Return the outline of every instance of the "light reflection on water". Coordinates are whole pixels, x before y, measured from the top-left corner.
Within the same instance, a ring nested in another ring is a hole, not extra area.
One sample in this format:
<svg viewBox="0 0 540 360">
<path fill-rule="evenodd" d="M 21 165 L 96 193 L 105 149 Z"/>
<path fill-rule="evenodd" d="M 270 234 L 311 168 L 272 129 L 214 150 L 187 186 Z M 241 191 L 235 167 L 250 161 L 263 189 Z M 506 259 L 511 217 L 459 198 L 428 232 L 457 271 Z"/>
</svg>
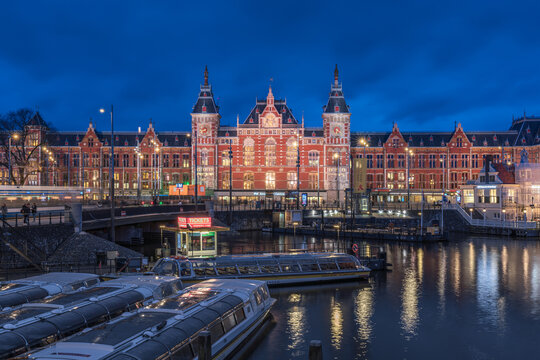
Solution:
<svg viewBox="0 0 540 360">
<path fill-rule="evenodd" d="M 322 340 L 324 359 L 354 359 L 425 358 L 427 354 L 438 359 L 473 358 L 485 359 L 504 358 L 535 357 L 540 329 L 540 243 L 506 238 L 462 237 L 459 241 L 433 244 L 390 243 L 372 242 L 388 251 L 388 262 L 393 264 L 393 271 L 376 273 L 370 282 L 355 282 L 275 289 L 270 292 L 277 302 L 273 310 L 276 325 L 253 352 L 251 359 L 306 359 L 310 340 Z M 346 240 L 319 239 L 255 233 L 247 233 L 230 242 L 221 238 L 220 251 L 224 253 L 251 251 L 267 252 L 305 247 L 313 250 L 334 249 L 343 251 L 350 248 L 351 243 Z"/>
</svg>

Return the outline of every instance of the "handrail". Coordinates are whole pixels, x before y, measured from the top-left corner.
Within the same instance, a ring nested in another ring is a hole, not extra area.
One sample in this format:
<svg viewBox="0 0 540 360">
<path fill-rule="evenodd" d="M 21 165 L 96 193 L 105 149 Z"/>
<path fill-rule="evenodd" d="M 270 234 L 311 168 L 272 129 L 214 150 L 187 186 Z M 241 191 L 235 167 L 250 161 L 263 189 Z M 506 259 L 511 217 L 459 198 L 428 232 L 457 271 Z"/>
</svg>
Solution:
<svg viewBox="0 0 540 360">
<path fill-rule="evenodd" d="M 485 219 L 473 219 L 460 205 L 456 204 L 448 204 L 448 208 L 456 210 L 470 225 L 482 227 L 510 228 L 513 229 L 536 229 L 537 225 L 536 222 L 526 221 L 489 220 Z"/>
</svg>

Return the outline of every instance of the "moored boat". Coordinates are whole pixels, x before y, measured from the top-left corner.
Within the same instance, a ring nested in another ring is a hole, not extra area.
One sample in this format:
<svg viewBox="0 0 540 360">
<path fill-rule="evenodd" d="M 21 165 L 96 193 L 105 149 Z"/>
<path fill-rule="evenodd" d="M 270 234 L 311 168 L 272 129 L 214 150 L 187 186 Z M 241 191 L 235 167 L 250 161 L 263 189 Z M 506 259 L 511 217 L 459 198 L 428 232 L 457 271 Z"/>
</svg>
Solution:
<svg viewBox="0 0 540 360">
<path fill-rule="evenodd" d="M 176 256 L 160 259 L 152 269 L 152 273 L 159 275 L 174 276 L 180 277 L 185 286 L 212 278 L 227 279 L 249 279 L 266 281 L 269 286 L 283 286 L 299 284 L 362 279 L 369 277 L 370 269 L 361 265 L 358 259 L 351 255 L 331 253 L 303 253 L 287 254 L 280 253 L 276 254 L 246 255 L 222 256 L 211 258 L 191 258 Z"/>
<path fill-rule="evenodd" d="M 178 294 L 169 297 L 109 322 L 85 331 L 28 356 L 31 359 L 79 359 L 96 360 L 101 359 L 116 360 L 169 359 L 194 359 L 198 354 L 198 338 L 201 331 L 209 331 L 212 359 L 226 359 L 233 355 L 246 340 L 250 338 L 268 317 L 270 309 L 275 302 L 270 296 L 266 283 L 259 281 L 213 279 L 205 281 L 190 287 Z"/>
</svg>

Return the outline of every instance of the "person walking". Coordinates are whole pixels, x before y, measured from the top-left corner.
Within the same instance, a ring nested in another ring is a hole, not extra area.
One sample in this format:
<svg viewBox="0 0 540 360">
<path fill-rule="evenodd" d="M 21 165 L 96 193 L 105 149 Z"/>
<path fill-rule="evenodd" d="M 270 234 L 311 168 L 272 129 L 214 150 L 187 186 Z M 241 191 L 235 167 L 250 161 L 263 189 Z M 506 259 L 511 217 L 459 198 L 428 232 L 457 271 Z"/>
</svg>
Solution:
<svg viewBox="0 0 540 360">
<path fill-rule="evenodd" d="M 26 203 L 22 205 L 21 212 L 23 215 L 23 222 L 24 224 L 29 223 L 28 219 L 29 215 L 29 208 Z"/>
<path fill-rule="evenodd" d="M 36 221 L 37 207 L 36 203 L 33 203 L 31 208 L 31 212 L 33 217 L 33 222 L 35 222 Z"/>
<path fill-rule="evenodd" d="M 8 209 L 6 204 L 4 202 L 1 208 L 2 216 L 3 221 L 6 221 L 7 217 Z"/>
</svg>

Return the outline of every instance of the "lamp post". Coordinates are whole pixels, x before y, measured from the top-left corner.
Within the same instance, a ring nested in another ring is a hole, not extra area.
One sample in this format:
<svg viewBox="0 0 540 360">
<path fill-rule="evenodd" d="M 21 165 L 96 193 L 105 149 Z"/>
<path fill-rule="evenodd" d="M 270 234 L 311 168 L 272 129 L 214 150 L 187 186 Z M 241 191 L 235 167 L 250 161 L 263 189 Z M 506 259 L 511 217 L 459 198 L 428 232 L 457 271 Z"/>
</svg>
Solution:
<svg viewBox="0 0 540 360">
<path fill-rule="evenodd" d="M 337 201 L 338 207 L 339 209 L 340 203 L 340 196 L 339 185 L 340 159 L 339 151 L 336 153 L 334 153 L 334 157 L 336 160 L 336 181 L 337 197 Z"/>
<path fill-rule="evenodd" d="M 229 159 L 229 225 L 232 225 L 232 161 L 233 157 L 232 146 L 232 139 L 229 139 L 229 153 L 228 151 Z"/>
<path fill-rule="evenodd" d="M 142 158 L 142 154 L 140 152 L 140 147 L 138 137 L 137 140 L 137 146 L 135 150 L 136 156 L 137 176 L 137 203 L 140 204 L 141 200 L 141 176 L 140 171 L 141 173 L 140 159 Z"/>
<path fill-rule="evenodd" d="M 12 183 L 12 164 L 11 159 L 12 155 L 11 154 L 12 138 L 16 140 L 20 137 L 19 136 L 17 133 L 15 133 L 9 136 L 9 138 L 8 143 L 9 141 L 9 170 L 9 185 L 13 184 Z"/>
<path fill-rule="evenodd" d="M 197 137 L 197 132 L 195 129 L 194 134 L 195 147 L 194 152 L 195 152 L 194 156 L 194 160 L 195 170 L 194 168 L 195 174 L 195 214 L 199 213 L 198 212 L 198 161 L 197 142 L 198 142 Z"/>
<path fill-rule="evenodd" d="M 317 183 L 317 207 L 320 208 L 320 157 L 317 157 L 317 170 L 318 168 L 317 176 L 318 174 Z"/>
<path fill-rule="evenodd" d="M 407 176 L 406 174 L 407 182 L 407 209 L 410 209 L 410 166 L 411 156 L 415 153 L 410 149 L 405 147 L 407 159 Z"/>
<path fill-rule="evenodd" d="M 114 244 L 115 240 L 115 202 L 114 179 L 114 117 L 113 106 L 112 104 L 110 110 L 111 132 L 111 148 L 109 164 L 110 168 L 109 175 L 109 199 L 111 204 L 110 209 L 110 216 L 111 220 L 110 227 L 110 239 Z M 100 109 L 100 113 L 105 113 L 105 109 Z"/>
<path fill-rule="evenodd" d="M 300 145 L 302 137 L 301 136 L 298 143 L 297 152 L 297 180 L 296 178 L 297 186 L 297 209 L 299 209 L 300 189 L 300 166 L 301 162 L 300 155 Z"/>
</svg>

